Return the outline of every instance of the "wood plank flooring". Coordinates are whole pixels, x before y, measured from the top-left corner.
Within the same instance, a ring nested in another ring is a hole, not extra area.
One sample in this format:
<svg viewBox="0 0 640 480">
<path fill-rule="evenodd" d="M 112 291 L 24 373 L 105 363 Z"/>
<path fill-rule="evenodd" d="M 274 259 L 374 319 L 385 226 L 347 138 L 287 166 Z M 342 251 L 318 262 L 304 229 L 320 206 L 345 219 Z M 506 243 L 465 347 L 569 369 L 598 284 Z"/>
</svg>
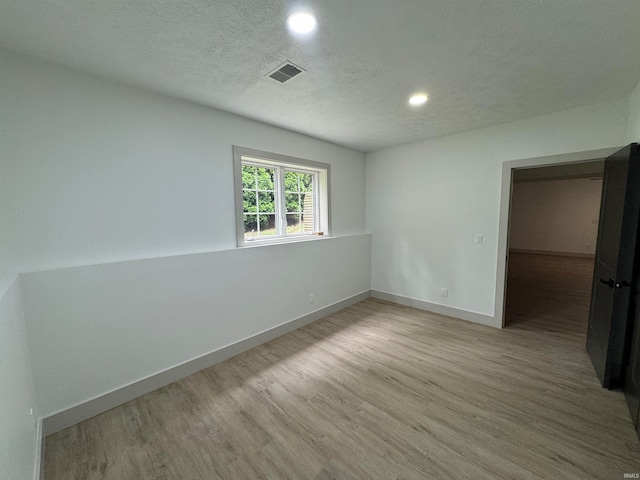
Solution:
<svg viewBox="0 0 640 480">
<path fill-rule="evenodd" d="M 594 260 L 590 258 L 520 253 L 510 252 L 507 284 L 506 325 L 517 325 L 522 328 L 552 332 L 556 334 L 564 333 L 577 339 L 579 335 L 585 336 L 587 331 Z"/>
<path fill-rule="evenodd" d="M 510 299 L 511 326 L 502 331 L 373 299 L 369 299 L 326 318 L 47 438 L 45 456 L 45 479 L 318 479 L 538 479 L 622 479 L 624 473 L 640 472 L 640 450 L 622 394 L 601 389 L 584 349 L 584 307 L 578 302 L 579 292 L 546 303 L 532 278 L 520 278 L 512 287 L 520 298 Z M 530 301 L 538 310 L 526 313 L 526 292 L 517 290 L 531 281 Z M 552 276 L 550 285 L 563 282 L 575 283 L 572 277 Z M 516 260 L 512 257 L 512 274 L 518 279 Z M 522 273 L 526 277 L 532 272 L 526 265 Z"/>
</svg>

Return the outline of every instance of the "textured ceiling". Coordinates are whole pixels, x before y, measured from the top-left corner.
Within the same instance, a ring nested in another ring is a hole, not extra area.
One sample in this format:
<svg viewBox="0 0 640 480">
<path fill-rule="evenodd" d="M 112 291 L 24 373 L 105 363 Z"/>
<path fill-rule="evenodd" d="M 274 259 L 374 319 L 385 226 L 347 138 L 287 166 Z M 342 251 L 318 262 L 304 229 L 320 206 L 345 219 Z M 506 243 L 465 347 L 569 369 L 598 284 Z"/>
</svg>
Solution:
<svg viewBox="0 0 640 480">
<path fill-rule="evenodd" d="M 236 113 L 365 151 L 493 125 L 628 96 L 640 79 L 640 0 L 308 0 L 303 4 L 298 1 L 256 0 L 0 0 L 0 44 L 5 48 L 44 58 L 50 61 Z M 288 13 L 302 6 L 314 12 L 319 20 L 317 33 L 309 39 L 297 39 L 286 33 L 285 20 Z M 264 76 L 287 60 L 307 70 L 284 85 Z M 409 94 L 418 90 L 429 92 L 430 100 L 422 109 L 412 109 L 406 104 Z"/>
</svg>

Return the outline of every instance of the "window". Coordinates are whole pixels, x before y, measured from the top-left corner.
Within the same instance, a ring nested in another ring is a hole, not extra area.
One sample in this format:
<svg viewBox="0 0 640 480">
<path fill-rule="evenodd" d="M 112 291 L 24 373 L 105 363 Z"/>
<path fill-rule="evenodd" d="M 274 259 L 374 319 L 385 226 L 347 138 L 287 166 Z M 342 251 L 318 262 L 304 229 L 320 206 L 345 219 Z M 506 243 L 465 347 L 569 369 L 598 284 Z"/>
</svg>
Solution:
<svg viewBox="0 0 640 480">
<path fill-rule="evenodd" d="M 242 246 L 257 243 L 264 243 L 307 238 L 312 235 L 329 235 L 328 201 L 330 168 L 328 164 L 234 146 L 234 166 L 236 197 L 236 214 L 238 245 Z"/>
</svg>

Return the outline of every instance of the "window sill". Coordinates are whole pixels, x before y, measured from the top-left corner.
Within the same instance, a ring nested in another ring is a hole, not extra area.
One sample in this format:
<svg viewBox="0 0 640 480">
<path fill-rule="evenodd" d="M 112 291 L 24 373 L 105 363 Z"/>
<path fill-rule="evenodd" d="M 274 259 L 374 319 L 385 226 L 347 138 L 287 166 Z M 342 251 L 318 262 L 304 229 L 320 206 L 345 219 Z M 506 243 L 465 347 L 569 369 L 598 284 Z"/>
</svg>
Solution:
<svg viewBox="0 0 640 480">
<path fill-rule="evenodd" d="M 266 239 L 244 241 L 246 242 L 242 245 L 239 245 L 238 248 L 250 248 L 264 246 L 285 244 L 294 243 L 306 242 L 326 239 L 333 238 L 328 235 L 300 235 L 302 236 L 288 237 L 280 237 L 272 239 Z"/>
</svg>

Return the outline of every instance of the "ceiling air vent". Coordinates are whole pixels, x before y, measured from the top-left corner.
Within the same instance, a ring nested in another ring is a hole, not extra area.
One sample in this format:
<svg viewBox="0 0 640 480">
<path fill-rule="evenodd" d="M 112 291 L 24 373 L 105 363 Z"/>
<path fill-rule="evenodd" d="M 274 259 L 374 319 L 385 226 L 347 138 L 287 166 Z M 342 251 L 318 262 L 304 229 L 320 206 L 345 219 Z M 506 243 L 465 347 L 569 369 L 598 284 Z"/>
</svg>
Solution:
<svg viewBox="0 0 640 480">
<path fill-rule="evenodd" d="M 287 62 L 279 67 L 275 70 L 269 74 L 267 76 L 281 83 L 284 83 L 296 76 L 305 71 L 301 68 L 289 62 Z"/>
</svg>

